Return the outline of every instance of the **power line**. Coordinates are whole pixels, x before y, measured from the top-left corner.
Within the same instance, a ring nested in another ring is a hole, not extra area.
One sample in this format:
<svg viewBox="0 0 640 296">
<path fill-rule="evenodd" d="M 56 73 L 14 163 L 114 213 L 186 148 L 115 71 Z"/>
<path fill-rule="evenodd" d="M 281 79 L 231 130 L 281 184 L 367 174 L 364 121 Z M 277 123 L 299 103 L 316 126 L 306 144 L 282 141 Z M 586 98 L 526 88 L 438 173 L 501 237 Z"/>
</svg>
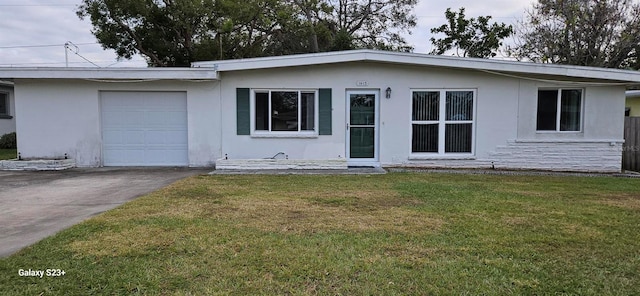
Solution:
<svg viewBox="0 0 640 296">
<path fill-rule="evenodd" d="M 24 66 L 33 65 L 31 66 L 40 65 L 63 65 L 66 63 L 64 62 L 32 62 L 30 63 L 0 63 L 0 67 L 5 67 Z M 126 60 L 124 61 L 118 61 L 116 64 L 119 63 L 133 63 L 142 62 L 146 63 L 146 61 L 144 60 Z M 113 63 L 113 61 L 102 60 L 100 61 L 96 61 L 96 63 Z M 87 64 L 91 62 L 89 62 L 69 62 L 69 64 Z M 114 64 L 113 64 L 104 67 L 108 67 L 114 65 Z"/>
<path fill-rule="evenodd" d="M 57 47 L 64 46 L 64 44 L 49 44 L 45 45 L 29 45 L 9 46 L 0 46 L 0 49 L 11 49 L 30 48 L 40 48 L 53 47 Z M 93 45 L 98 44 L 100 43 L 94 42 L 92 43 L 77 43 L 77 45 Z"/>
<path fill-rule="evenodd" d="M 81 58 L 85 62 L 71 62 L 71 64 L 90 64 L 97 67 L 102 67 L 96 63 L 109 63 L 109 65 L 103 67 L 108 67 L 121 63 L 128 63 L 147 62 L 143 60 L 134 60 L 116 61 L 115 64 L 113 60 L 105 61 L 100 61 L 94 62 L 79 53 L 78 45 L 96 45 L 100 43 L 94 42 L 78 43 L 76 44 L 69 41 L 64 44 L 41 44 L 27 45 L 5 46 L 0 46 L 0 50 L 5 49 L 17 49 L 40 48 L 44 48 L 59 47 L 63 46 L 65 49 L 65 55 L 69 52 L 71 52 Z M 0 63 L 0 66 L 7 66 L 12 67 L 16 66 L 43 65 L 54 65 L 67 64 L 68 59 L 65 57 L 65 62 L 43 62 L 21 63 Z M 71 49 L 70 46 L 75 47 L 75 50 Z"/>
<path fill-rule="evenodd" d="M 48 4 L 44 3 L 46 4 L 0 4 L 0 7 L 74 7 L 78 5 L 76 4 Z"/>
<path fill-rule="evenodd" d="M 77 52 L 75 52 L 71 51 L 75 54 L 87 62 L 99 68 L 100 68 L 102 67 L 93 62 L 81 55 Z"/>
<path fill-rule="evenodd" d="M 443 15 L 418 15 L 415 17 L 420 18 L 427 18 L 440 19 L 444 19 L 447 17 Z M 522 17 L 514 16 L 491 16 L 492 19 L 513 19 L 518 20 L 522 19 Z"/>
</svg>

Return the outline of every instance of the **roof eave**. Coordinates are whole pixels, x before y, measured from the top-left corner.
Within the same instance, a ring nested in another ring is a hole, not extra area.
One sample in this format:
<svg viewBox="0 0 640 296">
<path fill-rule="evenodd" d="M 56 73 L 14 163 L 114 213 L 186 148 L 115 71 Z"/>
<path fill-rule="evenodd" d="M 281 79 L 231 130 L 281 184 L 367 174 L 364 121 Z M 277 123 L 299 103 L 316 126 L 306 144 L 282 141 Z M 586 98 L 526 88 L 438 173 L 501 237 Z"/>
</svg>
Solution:
<svg viewBox="0 0 640 296">
<path fill-rule="evenodd" d="M 371 50 L 354 50 L 348 51 L 283 56 L 231 60 L 200 62 L 193 63 L 193 67 L 210 67 L 219 72 L 289 67 L 362 61 L 366 61 L 409 65 L 481 70 L 488 71 L 570 77 L 595 79 L 606 81 L 627 82 L 631 84 L 640 84 L 640 72 L 634 71 L 567 65 L 545 64 L 510 61 L 444 56 Z"/>
<path fill-rule="evenodd" d="M 201 69 L 189 68 L 92 68 L 0 68 L 0 78 L 17 79 L 82 79 L 129 80 L 218 80 L 217 72 L 211 69 L 199 68 Z"/>
</svg>

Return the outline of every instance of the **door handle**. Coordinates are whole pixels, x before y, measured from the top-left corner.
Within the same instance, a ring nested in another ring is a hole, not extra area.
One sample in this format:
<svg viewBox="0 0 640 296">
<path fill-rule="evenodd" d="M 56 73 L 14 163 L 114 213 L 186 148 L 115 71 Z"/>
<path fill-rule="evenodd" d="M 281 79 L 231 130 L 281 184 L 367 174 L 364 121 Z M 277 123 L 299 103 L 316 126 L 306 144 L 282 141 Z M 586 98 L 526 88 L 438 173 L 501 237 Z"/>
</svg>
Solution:
<svg viewBox="0 0 640 296">
<path fill-rule="evenodd" d="M 349 123 L 346 123 L 346 129 L 348 132 L 350 125 L 349 127 Z"/>
</svg>

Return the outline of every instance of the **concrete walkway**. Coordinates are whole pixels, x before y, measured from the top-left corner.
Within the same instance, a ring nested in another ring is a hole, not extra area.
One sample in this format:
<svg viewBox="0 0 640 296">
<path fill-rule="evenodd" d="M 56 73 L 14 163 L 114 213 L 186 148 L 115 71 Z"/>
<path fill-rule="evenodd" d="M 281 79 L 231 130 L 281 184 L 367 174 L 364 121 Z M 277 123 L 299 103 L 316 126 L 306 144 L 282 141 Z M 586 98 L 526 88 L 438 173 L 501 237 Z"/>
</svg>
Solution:
<svg viewBox="0 0 640 296">
<path fill-rule="evenodd" d="M 210 169 L 166 168 L 101 168 L 83 169 L 78 168 L 65 171 L 44 172 L 28 171 L 0 171 L 0 257 L 6 257 L 23 248 L 97 214 L 114 208 L 130 200 L 168 185 L 178 180 L 192 175 L 209 173 Z"/>
<path fill-rule="evenodd" d="M 352 167 L 343 170 L 337 169 L 263 169 L 255 170 L 257 169 L 235 170 L 229 169 L 217 170 L 213 170 L 208 174 L 213 175 L 255 174 L 282 175 L 348 175 L 371 174 L 386 174 L 386 170 L 379 167 Z"/>
</svg>

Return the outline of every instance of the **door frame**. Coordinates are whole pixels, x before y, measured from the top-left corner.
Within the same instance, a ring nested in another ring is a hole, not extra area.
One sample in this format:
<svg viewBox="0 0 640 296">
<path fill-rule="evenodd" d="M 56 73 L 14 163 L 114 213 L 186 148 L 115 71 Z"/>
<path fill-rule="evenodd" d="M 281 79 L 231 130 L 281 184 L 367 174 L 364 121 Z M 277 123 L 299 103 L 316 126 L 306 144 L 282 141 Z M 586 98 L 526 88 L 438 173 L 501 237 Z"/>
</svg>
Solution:
<svg viewBox="0 0 640 296">
<path fill-rule="evenodd" d="M 348 166 L 367 166 L 380 167 L 379 159 L 380 135 L 379 128 L 380 130 L 380 89 L 345 89 L 345 144 L 346 142 L 345 151 Z M 375 109 L 374 114 L 375 118 L 374 123 L 374 158 L 351 158 L 350 153 L 350 94 L 373 94 L 375 98 Z"/>
</svg>

